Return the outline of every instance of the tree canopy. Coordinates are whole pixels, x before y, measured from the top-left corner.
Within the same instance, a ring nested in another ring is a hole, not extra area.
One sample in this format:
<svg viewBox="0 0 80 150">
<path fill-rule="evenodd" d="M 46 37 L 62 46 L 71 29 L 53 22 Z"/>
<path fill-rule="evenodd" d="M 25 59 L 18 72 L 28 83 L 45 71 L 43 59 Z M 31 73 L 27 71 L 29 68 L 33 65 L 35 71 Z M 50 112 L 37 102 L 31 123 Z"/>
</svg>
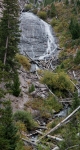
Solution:
<svg viewBox="0 0 80 150">
<path fill-rule="evenodd" d="M 11 66 L 12 69 L 14 62 L 14 57 L 17 52 L 18 52 L 18 48 L 19 36 L 20 36 L 19 33 L 19 20 L 18 15 L 19 17 L 18 13 L 19 11 L 18 0 L 3 0 L 3 6 L 4 8 L 3 13 L 0 24 L 0 57 L 1 61 L 5 64 L 4 65 L 8 66 L 7 67 L 9 71 Z"/>
</svg>

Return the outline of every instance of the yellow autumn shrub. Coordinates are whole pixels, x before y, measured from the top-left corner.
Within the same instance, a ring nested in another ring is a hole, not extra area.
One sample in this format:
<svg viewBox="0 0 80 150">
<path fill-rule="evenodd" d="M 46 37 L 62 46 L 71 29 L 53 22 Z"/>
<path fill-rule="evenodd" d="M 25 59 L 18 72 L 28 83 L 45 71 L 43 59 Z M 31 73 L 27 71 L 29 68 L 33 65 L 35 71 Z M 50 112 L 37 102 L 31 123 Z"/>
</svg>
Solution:
<svg viewBox="0 0 80 150">
<path fill-rule="evenodd" d="M 27 57 L 20 54 L 16 54 L 15 58 L 16 58 L 19 63 L 27 70 L 31 69 L 30 68 L 30 63 L 28 58 Z"/>
<path fill-rule="evenodd" d="M 75 87 L 74 86 L 70 79 L 70 78 L 64 71 L 55 73 L 49 71 L 45 71 L 43 76 L 41 80 L 41 82 L 47 85 L 52 91 L 56 93 L 56 91 L 63 92 L 64 92 L 64 96 L 65 94 L 65 92 L 70 91 L 71 93 L 74 92 Z"/>
</svg>

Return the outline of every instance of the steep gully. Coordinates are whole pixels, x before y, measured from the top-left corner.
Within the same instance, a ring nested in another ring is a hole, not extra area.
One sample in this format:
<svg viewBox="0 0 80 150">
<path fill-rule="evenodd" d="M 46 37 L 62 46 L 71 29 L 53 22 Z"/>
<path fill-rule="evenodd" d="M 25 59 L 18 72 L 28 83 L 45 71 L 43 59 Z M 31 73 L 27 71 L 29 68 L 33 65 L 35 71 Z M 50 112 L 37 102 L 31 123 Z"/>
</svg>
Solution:
<svg viewBox="0 0 80 150">
<path fill-rule="evenodd" d="M 43 68 L 42 69 L 46 68 L 47 69 L 55 69 L 54 66 L 53 61 L 56 60 L 57 60 L 59 51 L 57 41 L 54 33 L 50 25 L 39 18 L 35 15 L 29 12 L 23 12 L 20 17 L 20 22 L 21 20 L 20 26 L 21 32 L 22 30 L 21 34 L 19 47 L 20 51 L 21 54 L 26 55 L 33 61 L 39 65 L 40 63 L 40 66 L 39 67 Z M 32 96 L 36 97 L 37 96 L 41 96 L 42 98 L 46 98 L 48 96 L 49 90 L 44 86 L 39 83 L 38 79 L 35 74 L 32 75 L 31 73 L 35 71 L 36 68 L 34 63 L 33 65 L 32 63 L 31 72 L 29 75 L 26 75 L 25 71 L 19 71 L 19 75 L 21 84 L 23 98 L 25 103 L 28 98 L 26 100 L 26 95 L 23 93 L 27 93 L 25 92 L 24 92 L 26 88 L 25 85 L 27 85 L 27 91 L 28 93 L 28 86 L 29 86 L 27 81 L 34 84 L 35 87 L 37 87 L 33 93 L 32 92 Z M 61 111 L 63 112 L 60 112 L 59 116 L 64 115 L 66 115 L 67 112 L 65 111 Z M 43 92 L 43 88 L 45 89 Z M 33 69 L 34 67 L 35 69 Z"/>
<path fill-rule="evenodd" d="M 22 13 L 20 17 L 21 24 L 20 22 L 21 35 L 19 47 L 21 54 L 26 55 L 28 55 L 33 61 L 38 62 L 39 67 L 43 68 L 44 69 L 50 69 L 54 70 L 56 68 L 54 67 L 57 63 L 57 61 L 59 52 L 58 43 L 54 32 L 53 31 L 53 30 L 49 24 L 45 22 L 35 15 L 29 12 L 22 12 Z M 35 70 L 32 63 L 32 68 L 30 69 L 34 70 L 32 72 Z M 62 113 L 60 113 L 60 115 L 65 112 L 62 111 Z M 78 92 L 80 95 L 80 90 L 78 89 L 79 92 Z M 33 84 L 36 85 L 36 83 Z M 43 97 L 45 97 L 44 94 Z"/>
<path fill-rule="evenodd" d="M 53 59 L 57 60 L 59 51 L 58 50 L 58 45 L 56 40 L 55 35 L 52 30 L 50 25 L 48 24 L 31 13 L 28 12 L 22 13 L 20 19 L 21 20 L 20 27 L 21 31 L 22 29 L 21 36 L 19 47 L 21 54 L 27 55 L 32 60 L 36 62 L 38 61 L 40 62 L 42 61 L 43 63 L 47 62 L 48 64 L 49 60 L 51 64 L 47 65 L 49 66 L 48 67 L 46 66 L 47 69 L 49 69 L 50 65 L 51 65 L 52 69 L 54 68 L 53 64 L 52 63 L 52 59 L 55 60 Z M 41 93 L 40 94 L 42 88 L 42 92 L 44 87 L 44 89 L 46 89 L 46 87 L 40 84 L 36 76 L 33 74 L 32 73 L 26 74 L 26 72 L 22 69 L 23 70 L 19 71 L 19 75 L 21 83 L 22 92 L 23 96 L 23 102 L 19 103 L 20 106 L 19 109 L 23 109 L 24 107 L 24 105 L 29 99 L 28 95 L 26 93 L 28 92 L 28 82 L 30 83 L 34 83 L 35 87 L 37 87 L 35 91 L 36 91 L 37 94 L 39 93 L 40 95 L 36 95 L 34 92 L 32 96 L 42 96 L 44 99 L 47 95 L 46 96 L 43 92 Z M 67 114 L 68 110 L 66 109 L 65 109 L 59 113 L 55 115 L 55 117 L 57 116 L 59 117 L 64 116 L 64 118 Z M 30 136 L 31 141 L 36 141 L 36 136 L 35 139 L 33 133 L 32 136 Z M 36 112 L 37 111 L 32 112 L 31 107 L 29 111 L 33 113 L 35 116 Z M 50 91 L 45 90 L 44 93 L 48 93 Z M 36 90 L 39 89 L 39 91 Z M 27 97 L 25 96 L 27 95 Z"/>
<path fill-rule="evenodd" d="M 48 59 L 49 59 L 55 56 L 55 57 L 57 56 L 56 53 L 58 54 L 59 51 L 57 51 L 57 42 L 55 36 L 52 31 L 51 26 L 31 13 L 27 12 L 21 14 L 20 19 L 21 20 L 20 27 L 22 31 L 21 33 L 21 37 L 19 46 L 21 54 L 28 55 L 31 59 L 36 61 L 36 63 L 39 59 L 39 61 L 43 61 L 42 64 L 43 67 L 44 63 L 47 63 L 48 67 Z M 7 94 L 6 97 L 7 99 L 11 99 L 12 101 L 13 112 L 16 112 L 14 111 L 18 110 L 24 109 L 24 104 L 32 98 L 29 98 L 28 94 L 27 94 L 29 90 L 29 86 L 33 83 L 35 87 L 35 90 L 32 96 L 36 97 L 41 96 L 42 98 L 46 98 L 48 95 L 49 91 L 46 87 L 45 85 L 40 84 L 37 76 L 36 75 L 36 74 L 30 72 L 26 72 L 21 66 L 21 68 L 19 71 L 18 69 L 19 75 L 21 86 L 21 93 L 20 97 L 15 97 L 10 94 Z M 33 112 L 34 111 L 30 109 L 33 113 L 35 113 L 35 111 Z M 44 59 L 45 58 L 47 59 Z M 47 69 L 47 66 L 46 67 Z"/>
<path fill-rule="evenodd" d="M 52 62 L 52 57 L 56 62 L 58 55 L 59 51 L 56 49 L 58 49 L 58 45 L 55 36 L 55 34 L 53 34 L 51 27 L 46 23 L 40 19 L 36 16 L 31 13 L 27 12 L 23 13 L 22 13 L 20 18 L 21 22 L 20 26 L 22 30 L 21 35 L 21 41 L 19 47 L 22 54 L 27 55 L 32 58 L 32 60 L 38 61 L 38 59 L 41 63 L 42 60 L 42 64 L 40 63 L 40 66 L 44 68 L 46 63 L 46 69 L 50 69 L 50 64 L 52 68 L 51 68 L 52 70 L 55 69 L 55 63 Z M 42 96 L 40 97 L 45 98 L 47 97 L 49 92 L 45 85 L 40 84 L 38 79 L 36 75 L 37 74 L 33 74 L 28 72 L 26 72 L 22 67 L 20 71 L 19 69 L 19 74 L 21 85 L 21 96 L 17 98 L 9 94 L 6 95 L 7 100 L 8 99 L 11 99 L 12 101 L 13 110 L 14 112 L 18 109 L 24 109 L 24 104 L 30 99 L 28 95 L 29 86 L 33 83 L 35 87 L 35 91 L 32 96 Z M 61 116 L 64 112 L 62 110 L 59 115 Z M 79 80 L 76 74 L 74 74 L 73 77 L 76 76 L 77 79 Z M 37 57 L 34 56 L 38 55 L 37 56 Z M 39 65 L 39 62 L 38 63 Z"/>
<path fill-rule="evenodd" d="M 51 65 L 53 70 L 52 58 L 54 61 L 54 57 L 57 61 L 58 53 L 59 53 L 58 49 L 58 46 L 56 38 L 54 33 L 50 25 L 45 22 L 36 16 L 31 13 L 28 12 L 22 13 L 20 19 L 21 23 L 20 24 L 20 29 L 22 30 L 21 35 L 19 47 L 20 51 L 21 54 L 29 56 L 30 59 L 36 62 L 38 61 L 38 65 L 42 60 L 42 64 L 45 64 L 45 62 L 47 62 L 48 66 L 46 65 L 46 69 L 50 69 L 48 67 Z M 24 101 L 24 104 L 26 101 L 24 100 L 29 100 L 28 98 L 26 99 L 25 95 L 28 90 L 25 93 L 25 89 L 27 88 L 28 89 L 28 82 L 33 83 L 35 87 L 35 91 L 32 94 L 33 97 L 41 96 L 42 98 L 46 98 L 48 95 L 49 91 L 50 90 L 46 89 L 46 86 L 39 83 L 38 79 L 35 75 L 35 74 L 30 73 L 29 75 L 22 69 L 23 70 L 19 71 L 19 75 L 21 83 L 22 92 Z M 37 134 L 35 131 L 35 134 L 32 134 L 29 139 L 30 139 L 29 143 L 30 141 L 34 141 L 35 142 L 37 138 L 36 135 Z M 64 110 L 59 113 L 58 116 L 66 116 L 68 110 Z M 33 113 L 33 111 L 30 107 L 30 109 L 28 108 L 29 111 L 35 115 L 36 115 L 36 111 L 35 109 Z M 43 69 L 43 65 L 40 64 L 40 65 Z M 46 123 L 43 120 L 42 124 Z M 57 117 L 57 114 L 54 116 Z M 48 64 L 48 62 L 49 62 L 51 63 Z M 27 87 L 26 86 L 27 84 Z M 41 125 L 41 122 L 40 123 Z"/>
</svg>

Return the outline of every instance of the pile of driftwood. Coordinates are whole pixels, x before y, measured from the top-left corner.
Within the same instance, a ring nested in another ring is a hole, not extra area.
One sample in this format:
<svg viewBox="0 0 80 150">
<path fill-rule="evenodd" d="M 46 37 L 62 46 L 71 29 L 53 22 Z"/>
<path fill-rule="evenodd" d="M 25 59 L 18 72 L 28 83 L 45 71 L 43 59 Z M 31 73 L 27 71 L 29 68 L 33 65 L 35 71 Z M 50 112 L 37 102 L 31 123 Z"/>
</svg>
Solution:
<svg viewBox="0 0 80 150">
<path fill-rule="evenodd" d="M 62 141 L 65 139 L 54 136 L 51 136 L 50 134 L 58 129 L 66 124 L 71 121 L 71 119 L 75 114 L 77 112 L 80 110 L 80 106 L 78 106 L 73 112 L 64 119 L 62 121 L 49 131 L 47 128 L 48 132 L 47 130 L 46 133 L 41 132 L 40 130 L 36 130 L 36 133 L 40 134 L 42 136 L 38 139 L 34 141 L 36 142 L 32 142 L 30 139 L 26 139 L 22 138 L 22 139 L 26 145 L 26 143 L 29 143 L 31 146 L 32 144 L 35 148 L 39 143 L 42 143 L 40 142 L 44 139 L 43 138 L 47 137 L 52 140 L 55 141 Z M 51 150 L 58 150 L 59 149 L 57 145 L 56 146 L 56 147 Z"/>
<path fill-rule="evenodd" d="M 55 70 L 56 67 L 59 63 L 59 59 L 55 56 L 53 55 L 49 57 L 42 59 L 43 60 L 35 59 L 35 60 L 31 58 L 27 53 L 26 55 L 29 59 L 31 64 L 36 64 L 40 69 L 45 70 L 53 70 L 51 71 Z M 36 71 L 36 70 L 35 69 L 35 71 Z"/>
</svg>

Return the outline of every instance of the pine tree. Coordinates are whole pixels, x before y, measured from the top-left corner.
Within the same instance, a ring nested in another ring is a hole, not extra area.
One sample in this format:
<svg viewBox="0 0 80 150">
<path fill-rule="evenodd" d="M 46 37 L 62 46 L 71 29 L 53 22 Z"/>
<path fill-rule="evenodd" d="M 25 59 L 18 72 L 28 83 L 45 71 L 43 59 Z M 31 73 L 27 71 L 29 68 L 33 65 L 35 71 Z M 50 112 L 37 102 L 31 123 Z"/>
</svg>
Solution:
<svg viewBox="0 0 80 150">
<path fill-rule="evenodd" d="M 20 84 L 19 79 L 17 71 L 14 76 L 14 78 L 13 83 L 14 81 L 12 89 L 13 91 L 13 95 L 17 97 L 19 96 L 21 89 L 20 88 Z"/>
<path fill-rule="evenodd" d="M 68 126 L 66 126 L 65 131 L 63 137 L 64 140 L 60 143 L 59 144 L 59 150 L 80 150 L 80 143 L 79 145 L 80 141 L 79 136 L 77 136 L 77 130 L 75 126 L 71 123 L 70 122 Z"/>
<path fill-rule="evenodd" d="M 13 119 L 12 110 L 10 101 L 7 101 L 3 103 L 2 106 L 4 107 L 0 108 L 0 116 L 1 114 L 0 121 L 0 150 L 15 150 L 17 143 L 18 138 L 17 134 L 17 130 L 14 124 Z"/>
<path fill-rule="evenodd" d="M 72 37 L 72 39 L 78 39 L 80 36 L 80 26 L 77 20 L 73 18 L 72 17 L 69 27 L 69 29 L 71 33 Z"/>
<path fill-rule="evenodd" d="M 56 9 L 54 3 L 51 4 L 50 16 L 53 17 L 56 15 Z"/>
<path fill-rule="evenodd" d="M 0 57 L 1 61 L 5 64 L 4 65 L 8 66 L 8 68 L 13 67 L 14 61 L 14 57 L 17 52 L 18 52 L 18 49 L 19 35 L 20 37 L 19 32 L 19 19 L 18 21 L 19 14 L 18 16 L 19 9 L 18 4 L 18 0 L 3 0 L 3 4 L 4 8 L 3 13 L 3 17 L 1 18 L 0 27 Z"/>
<path fill-rule="evenodd" d="M 80 63 L 80 50 L 78 50 L 76 55 L 74 59 L 74 63 L 77 65 L 79 65 Z"/>
<path fill-rule="evenodd" d="M 73 96 L 74 96 L 73 99 L 71 109 L 72 111 L 77 108 L 80 104 L 80 98 L 78 97 L 78 93 L 76 91 Z"/>
</svg>

